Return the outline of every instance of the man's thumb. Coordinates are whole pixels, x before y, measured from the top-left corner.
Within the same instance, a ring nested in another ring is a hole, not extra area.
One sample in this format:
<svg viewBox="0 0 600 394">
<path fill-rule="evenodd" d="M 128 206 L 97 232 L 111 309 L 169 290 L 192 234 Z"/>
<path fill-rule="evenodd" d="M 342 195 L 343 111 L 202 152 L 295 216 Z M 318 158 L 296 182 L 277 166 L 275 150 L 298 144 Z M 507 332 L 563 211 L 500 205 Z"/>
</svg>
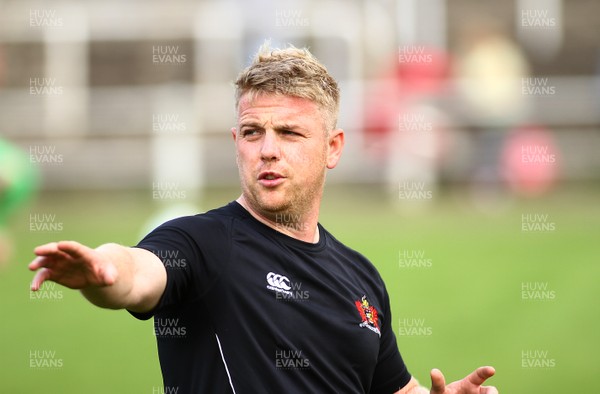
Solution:
<svg viewBox="0 0 600 394">
<path fill-rule="evenodd" d="M 118 272 L 116 268 L 113 264 L 108 264 L 103 267 L 102 268 L 99 274 L 100 274 L 100 285 L 103 286 L 108 286 L 113 285 L 116 281 L 118 276 Z"/>
<path fill-rule="evenodd" d="M 431 379 L 432 384 L 430 393 L 433 394 L 443 394 L 445 390 L 445 380 L 444 376 L 440 370 L 438 369 L 432 369 L 430 373 Z"/>
</svg>

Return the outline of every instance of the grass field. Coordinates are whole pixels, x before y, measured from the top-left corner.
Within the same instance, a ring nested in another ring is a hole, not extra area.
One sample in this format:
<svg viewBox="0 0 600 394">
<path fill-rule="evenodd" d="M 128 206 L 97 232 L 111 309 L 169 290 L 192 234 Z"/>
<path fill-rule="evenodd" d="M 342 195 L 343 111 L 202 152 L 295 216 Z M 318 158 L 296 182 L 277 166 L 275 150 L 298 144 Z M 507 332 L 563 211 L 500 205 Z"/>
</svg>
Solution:
<svg viewBox="0 0 600 394">
<path fill-rule="evenodd" d="M 410 370 L 423 383 L 429 384 L 428 369 L 439 367 L 450 381 L 461 377 L 480 365 L 495 365 L 498 375 L 489 381 L 505 393 L 570 393 L 593 389 L 599 369 L 595 362 L 600 350 L 600 188 L 562 190 L 542 200 L 518 201 L 491 215 L 472 208 L 468 198 L 460 192 L 446 192 L 426 208 L 410 214 L 411 209 L 394 209 L 374 185 L 348 189 L 334 188 L 327 189 L 320 220 L 337 238 L 370 258 L 380 270 L 390 293 L 399 348 Z M 94 247 L 107 241 L 131 245 L 137 243 L 143 222 L 160 207 L 148 192 L 74 192 L 41 194 L 10 226 L 18 247 L 14 262 L 0 271 L 0 393 L 162 393 L 152 321 L 139 322 L 122 311 L 103 310 L 90 306 L 79 293 L 51 284 L 44 288 L 44 299 L 33 299 L 28 289 L 32 275 L 26 268 L 35 245 L 59 239 L 74 239 Z M 223 204 L 237 197 L 236 190 L 210 190 L 198 202 L 203 211 Z M 32 231 L 30 213 L 51 215 L 62 230 Z M 537 231 L 522 231 L 523 215 L 539 214 Z"/>
</svg>

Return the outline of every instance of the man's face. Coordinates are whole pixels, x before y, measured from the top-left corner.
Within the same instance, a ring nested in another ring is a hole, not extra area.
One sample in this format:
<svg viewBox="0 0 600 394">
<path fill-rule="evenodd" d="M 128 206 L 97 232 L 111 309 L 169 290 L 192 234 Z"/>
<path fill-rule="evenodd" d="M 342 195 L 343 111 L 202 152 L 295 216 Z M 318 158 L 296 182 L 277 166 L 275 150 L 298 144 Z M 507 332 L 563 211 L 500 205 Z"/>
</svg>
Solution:
<svg viewBox="0 0 600 394">
<path fill-rule="evenodd" d="M 272 218 L 276 213 L 286 212 L 302 214 L 320 202 L 327 168 L 333 168 L 337 164 L 343 143 L 343 132 L 337 129 L 327 133 L 322 113 L 317 105 L 310 100 L 289 96 L 262 94 L 250 101 L 247 95 L 241 97 L 238 108 L 238 127 L 231 129 L 236 146 L 237 160 L 243 196 L 253 209 L 262 215 Z"/>
</svg>

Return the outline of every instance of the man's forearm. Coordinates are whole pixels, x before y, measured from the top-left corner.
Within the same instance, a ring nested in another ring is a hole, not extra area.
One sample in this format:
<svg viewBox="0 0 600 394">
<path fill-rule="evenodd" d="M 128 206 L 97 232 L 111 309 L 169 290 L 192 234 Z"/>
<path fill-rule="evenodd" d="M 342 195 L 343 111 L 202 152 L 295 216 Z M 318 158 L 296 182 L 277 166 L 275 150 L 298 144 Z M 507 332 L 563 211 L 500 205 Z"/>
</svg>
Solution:
<svg viewBox="0 0 600 394">
<path fill-rule="evenodd" d="M 125 308 L 135 312 L 147 312 L 156 306 L 166 286 L 167 277 L 165 268 L 160 259 L 150 251 L 138 248 L 131 248 L 112 243 L 102 245 L 95 250 L 109 263 L 116 268 L 116 279 L 112 285 L 101 287 L 92 287 L 82 290 L 83 295 L 92 303 L 103 308 L 118 309 Z"/>
<path fill-rule="evenodd" d="M 90 287 L 81 289 L 81 293 L 92 303 L 97 306 L 110 309 L 120 309 L 125 308 L 135 301 L 131 299 L 134 277 L 136 270 L 133 259 L 127 247 L 112 243 L 102 245 L 95 249 L 106 261 L 111 263 L 116 269 L 116 280 L 112 285 L 100 287 Z"/>
</svg>

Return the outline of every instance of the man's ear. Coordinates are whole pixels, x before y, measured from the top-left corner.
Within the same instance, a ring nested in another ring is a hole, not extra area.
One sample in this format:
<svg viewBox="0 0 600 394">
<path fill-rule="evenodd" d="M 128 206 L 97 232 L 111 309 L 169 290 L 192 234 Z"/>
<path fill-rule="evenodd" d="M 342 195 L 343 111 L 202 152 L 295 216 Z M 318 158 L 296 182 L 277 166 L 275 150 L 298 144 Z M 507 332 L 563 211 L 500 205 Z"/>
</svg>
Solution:
<svg viewBox="0 0 600 394">
<path fill-rule="evenodd" d="M 344 144 L 345 138 L 344 131 L 341 129 L 336 129 L 330 132 L 328 140 L 327 163 L 327 168 L 331 169 L 335 168 L 341 156 Z"/>
<path fill-rule="evenodd" d="M 235 127 L 232 127 L 231 130 L 232 137 L 234 141 L 235 142 L 237 138 L 237 131 Z"/>
</svg>

